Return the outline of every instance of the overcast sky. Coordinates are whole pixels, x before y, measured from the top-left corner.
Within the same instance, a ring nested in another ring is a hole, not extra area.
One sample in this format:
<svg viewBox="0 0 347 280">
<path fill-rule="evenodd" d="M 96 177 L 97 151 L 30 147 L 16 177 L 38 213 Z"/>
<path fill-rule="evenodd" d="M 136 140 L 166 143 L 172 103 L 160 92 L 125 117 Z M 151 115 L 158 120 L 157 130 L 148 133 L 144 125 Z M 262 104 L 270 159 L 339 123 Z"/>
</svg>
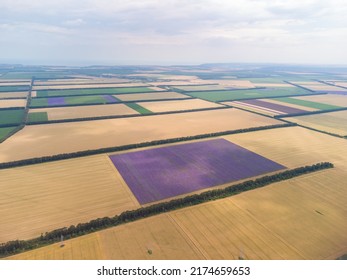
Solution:
<svg viewBox="0 0 347 280">
<path fill-rule="evenodd" d="M 210 62 L 252 62 L 330 64 L 347 64 L 347 0 L 341 0 L 122 0 L 0 0 L 0 63 L 27 63 L 73 65 L 104 64 L 194 64 Z"/>
</svg>

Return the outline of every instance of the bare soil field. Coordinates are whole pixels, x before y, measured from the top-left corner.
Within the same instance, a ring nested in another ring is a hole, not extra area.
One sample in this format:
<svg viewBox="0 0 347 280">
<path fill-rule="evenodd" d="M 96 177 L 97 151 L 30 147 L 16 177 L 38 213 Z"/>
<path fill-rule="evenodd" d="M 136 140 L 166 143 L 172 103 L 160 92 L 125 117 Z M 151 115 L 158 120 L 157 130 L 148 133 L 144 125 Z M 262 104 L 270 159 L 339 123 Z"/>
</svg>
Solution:
<svg viewBox="0 0 347 280">
<path fill-rule="evenodd" d="M 28 93 L 27 91 L 23 91 L 19 92 L 0 92 L 0 99 L 2 98 L 6 99 L 7 98 L 23 98 L 27 97 Z"/>
<path fill-rule="evenodd" d="M 113 96 L 122 101 L 129 101 L 146 100 L 165 99 L 183 98 L 187 98 L 188 96 L 179 93 L 173 92 L 154 92 L 152 93 L 141 93 L 135 94 L 137 93 L 131 94 L 121 94 L 115 95 Z"/>
<path fill-rule="evenodd" d="M 295 98 L 298 99 L 316 102 L 322 103 L 339 106 L 343 107 L 347 107 L 347 95 L 329 94 L 325 94 L 321 95 L 303 96 L 299 96 Z"/>
<path fill-rule="evenodd" d="M 111 216 L 129 209 L 139 208 L 139 205 L 119 174 L 106 155 L 99 155 L 89 157 L 59 161 L 54 162 L 22 167 L 0 170 L 0 214 L 2 218 L 0 222 L 0 243 L 11 240 L 32 238 L 48 231 L 97 218 L 107 216 Z"/>
<path fill-rule="evenodd" d="M 5 100 L 0 100 L 0 108 L 4 108 L 19 107 L 25 107 L 26 105 L 26 99 L 3 99 Z"/>
<path fill-rule="evenodd" d="M 0 145 L 0 162 L 6 162 L 23 159 L 71 152 L 110 147 L 156 140 L 187 136 L 245 128 L 273 125 L 282 123 L 281 121 L 257 115 L 237 109 L 225 109 L 152 116 L 148 116 L 120 119 L 114 119 L 64 123 L 37 125 L 27 126 Z"/>
<path fill-rule="evenodd" d="M 347 136 L 347 110 L 345 111 L 341 111 L 326 113 L 312 115 L 300 116 L 295 117 L 287 118 L 285 120 L 297 123 L 301 125 L 328 132 L 342 136 Z"/>
<path fill-rule="evenodd" d="M 47 112 L 48 116 L 48 120 L 60 120 L 69 119 L 84 118 L 95 117 L 110 116 L 129 115 L 133 115 L 139 113 L 124 104 L 111 104 L 109 105 L 100 105 L 86 106 L 64 107 L 54 108 L 34 109 L 30 109 L 29 113 L 42 112 Z"/>
<path fill-rule="evenodd" d="M 157 113 L 161 112 L 180 111 L 197 109 L 212 108 L 225 107 L 222 105 L 211 102 L 199 99 L 186 99 L 188 100 L 168 101 L 159 101 L 147 102 L 143 102 L 137 103 L 141 106 L 153 112 Z"/>
</svg>

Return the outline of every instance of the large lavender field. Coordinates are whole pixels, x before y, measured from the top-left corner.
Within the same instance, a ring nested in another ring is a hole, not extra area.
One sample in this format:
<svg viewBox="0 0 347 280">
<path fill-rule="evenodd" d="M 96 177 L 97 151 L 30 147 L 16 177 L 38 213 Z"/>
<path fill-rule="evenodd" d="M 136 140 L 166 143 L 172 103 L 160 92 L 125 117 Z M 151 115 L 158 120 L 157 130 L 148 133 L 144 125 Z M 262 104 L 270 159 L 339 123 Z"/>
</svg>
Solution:
<svg viewBox="0 0 347 280">
<path fill-rule="evenodd" d="M 217 139 L 206 141 L 177 145 L 121 154 L 111 155 L 110 158 L 137 199 L 142 204 L 149 203 L 168 198 L 235 181 L 279 170 L 286 168 L 285 167 L 224 139 Z"/>
<path fill-rule="evenodd" d="M 47 101 L 49 106 L 55 106 L 66 105 L 65 100 L 65 98 L 63 97 L 51 97 L 53 98 L 48 98 Z"/>
<path fill-rule="evenodd" d="M 277 104 L 256 99 L 251 99 L 253 100 L 243 100 L 242 103 L 259 106 L 264 108 L 278 111 L 282 112 L 286 114 L 290 114 L 303 113 L 307 112 L 307 111 L 291 107 L 283 105 Z"/>
</svg>

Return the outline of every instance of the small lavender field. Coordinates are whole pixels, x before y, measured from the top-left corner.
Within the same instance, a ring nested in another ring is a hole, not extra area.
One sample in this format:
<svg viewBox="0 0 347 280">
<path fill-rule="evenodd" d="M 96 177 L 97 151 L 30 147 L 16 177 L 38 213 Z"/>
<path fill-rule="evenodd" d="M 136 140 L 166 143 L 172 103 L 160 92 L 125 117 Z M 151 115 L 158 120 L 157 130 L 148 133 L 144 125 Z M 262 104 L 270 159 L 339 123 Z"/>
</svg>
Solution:
<svg viewBox="0 0 347 280">
<path fill-rule="evenodd" d="M 107 102 L 108 103 L 115 103 L 119 102 L 116 98 L 110 95 L 104 95 L 102 96 Z"/>
<path fill-rule="evenodd" d="M 242 103 L 259 106 L 264 108 L 278 111 L 282 112 L 286 114 L 290 114 L 303 113 L 307 112 L 307 111 L 291 107 L 283 105 L 273 103 L 260 100 L 256 99 L 251 99 L 253 100 L 243 100 Z"/>
<path fill-rule="evenodd" d="M 66 105 L 64 97 L 52 97 L 47 99 L 48 103 L 48 106 L 55 106 Z"/>
<path fill-rule="evenodd" d="M 121 154 L 111 155 L 110 158 L 137 199 L 142 204 L 149 203 L 164 199 L 231 182 L 283 169 L 286 167 L 223 139 L 212 140 L 171 146 Z"/>
</svg>

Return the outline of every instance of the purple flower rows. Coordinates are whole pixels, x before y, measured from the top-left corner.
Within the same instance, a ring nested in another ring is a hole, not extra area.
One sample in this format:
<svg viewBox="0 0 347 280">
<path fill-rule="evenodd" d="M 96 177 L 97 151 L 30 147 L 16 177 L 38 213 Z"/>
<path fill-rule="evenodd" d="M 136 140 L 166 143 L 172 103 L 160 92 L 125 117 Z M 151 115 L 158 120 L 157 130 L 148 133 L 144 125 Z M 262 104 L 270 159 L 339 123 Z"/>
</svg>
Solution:
<svg viewBox="0 0 347 280">
<path fill-rule="evenodd" d="M 114 97 L 110 95 L 103 95 L 103 98 L 109 103 L 115 103 L 119 101 Z"/>
<path fill-rule="evenodd" d="M 247 178 L 282 169 L 285 167 L 224 139 L 218 139 L 206 141 L 177 145 L 115 155 L 111 155 L 110 158 L 140 203 L 144 204 L 214 186 Z"/>
<path fill-rule="evenodd" d="M 277 104 L 256 99 L 251 99 L 253 100 L 242 100 L 242 103 L 259 106 L 268 109 L 270 109 L 282 112 L 286 114 L 291 114 L 302 113 L 307 112 L 307 111 L 291 107 L 283 105 Z"/>
<path fill-rule="evenodd" d="M 64 97 L 51 97 L 47 99 L 48 101 L 48 105 L 51 106 L 55 106 L 66 105 Z"/>
<path fill-rule="evenodd" d="M 333 94 L 347 95 L 347 90 L 342 91 L 344 90 L 335 90 L 337 91 L 333 90 L 335 91 L 328 91 L 328 93 Z"/>
</svg>

